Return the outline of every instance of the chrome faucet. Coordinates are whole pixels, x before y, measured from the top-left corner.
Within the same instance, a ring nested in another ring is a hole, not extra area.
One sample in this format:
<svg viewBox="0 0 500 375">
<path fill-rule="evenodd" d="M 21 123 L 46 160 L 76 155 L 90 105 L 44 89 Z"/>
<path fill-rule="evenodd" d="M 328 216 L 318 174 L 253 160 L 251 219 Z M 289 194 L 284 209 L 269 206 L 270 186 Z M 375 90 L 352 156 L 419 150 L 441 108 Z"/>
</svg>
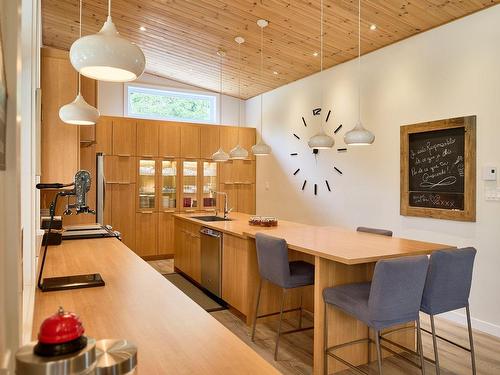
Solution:
<svg viewBox="0 0 500 375">
<path fill-rule="evenodd" d="M 223 218 L 226 219 L 228 218 L 228 214 L 234 209 L 230 208 L 229 210 L 228 205 L 228 197 L 226 192 L 220 192 L 212 190 L 210 190 L 210 194 L 212 195 L 216 194 L 225 196 L 224 197 L 224 214 Z M 216 217 L 217 215 L 217 208 L 216 210 Z"/>
</svg>

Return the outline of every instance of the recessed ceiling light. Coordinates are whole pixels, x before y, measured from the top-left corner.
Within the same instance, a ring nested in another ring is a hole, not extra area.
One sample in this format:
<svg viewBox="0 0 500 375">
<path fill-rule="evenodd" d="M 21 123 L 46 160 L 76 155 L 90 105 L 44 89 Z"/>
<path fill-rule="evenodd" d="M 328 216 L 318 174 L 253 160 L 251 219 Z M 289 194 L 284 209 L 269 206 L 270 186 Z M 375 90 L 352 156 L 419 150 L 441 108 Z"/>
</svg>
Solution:
<svg viewBox="0 0 500 375">
<path fill-rule="evenodd" d="M 370 31 L 371 30 L 373 31 L 377 29 L 377 25 L 376 24 L 372 24 L 370 27 Z"/>
<path fill-rule="evenodd" d="M 313 54 L 314 57 L 317 57 L 319 54 L 316 50 Z"/>
<path fill-rule="evenodd" d="M 276 75 L 280 74 L 276 71 L 273 71 L 274 76 L 275 75 Z"/>
<path fill-rule="evenodd" d="M 142 26 L 140 26 L 139 30 L 140 28 L 140 31 L 146 31 L 146 27 Z"/>
</svg>

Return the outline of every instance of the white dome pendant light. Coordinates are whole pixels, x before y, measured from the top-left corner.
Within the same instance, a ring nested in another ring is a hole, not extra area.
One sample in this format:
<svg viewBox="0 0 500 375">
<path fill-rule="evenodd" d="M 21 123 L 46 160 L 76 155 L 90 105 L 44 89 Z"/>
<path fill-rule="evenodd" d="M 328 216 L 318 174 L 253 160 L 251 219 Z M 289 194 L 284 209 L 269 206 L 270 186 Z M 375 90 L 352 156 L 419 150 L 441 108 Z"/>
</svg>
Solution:
<svg viewBox="0 0 500 375">
<path fill-rule="evenodd" d="M 240 146 L 239 142 L 240 138 L 239 134 L 241 119 L 240 108 L 240 104 L 238 107 L 238 144 L 229 152 L 230 159 L 236 160 L 240 160 L 248 158 L 248 151 L 244 148 Z M 241 96 L 241 44 L 245 42 L 245 38 L 239 36 L 235 38 L 235 42 L 238 43 L 238 65 L 239 63 L 238 72 L 238 100 Z"/>
<path fill-rule="evenodd" d="M 220 116 L 219 124 L 223 125 L 222 124 L 222 107 L 223 85 L 223 59 L 225 55 L 225 51 L 221 49 L 217 50 L 217 54 L 220 58 L 220 85 L 219 108 L 219 118 Z M 225 162 L 229 160 L 229 155 L 220 147 L 212 156 L 212 160 L 216 162 Z"/>
<path fill-rule="evenodd" d="M 73 125 L 93 125 L 97 123 L 100 115 L 97 109 L 87 103 L 81 94 L 81 76 L 78 72 L 78 92 L 74 101 L 61 107 L 59 111 L 59 118 L 65 123 Z M 79 29 L 79 39 L 82 35 L 82 0 L 80 0 Z"/>
<path fill-rule="evenodd" d="M 322 113 L 320 113 L 321 128 L 319 132 L 309 139 L 308 146 L 312 149 L 331 149 L 334 145 L 334 139 L 330 136 L 325 133 Z M 320 11 L 320 76 L 323 70 L 323 7 L 323 0 L 321 0 Z M 321 90 L 321 104 L 323 108 L 323 92 L 324 90 L 322 85 Z"/>
<path fill-rule="evenodd" d="M 261 126 L 260 133 L 260 141 L 251 148 L 253 155 L 260 156 L 266 156 L 271 154 L 272 150 L 270 146 L 266 144 L 263 140 L 263 92 L 260 96 L 261 105 L 260 128 Z M 268 26 L 268 21 L 263 19 L 257 20 L 257 24 L 261 29 L 261 52 L 260 50 L 261 56 L 261 80 L 263 77 L 263 29 Z"/>
<path fill-rule="evenodd" d="M 83 37 L 73 43 L 70 50 L 70 59 L 73 67 L 83 75 L 90 78 L 102 81 L 117 82 L 128 82 L 137 79 L 144 71 L 146 63 L 144 55 L 142 51 L 136 44 L 132 43 L 120 36 L 111 18 L 111 0 L 108 0 L 108 14 L 107 19 L 100 31 L 96 34 Z"/>
<path fill-rule="evenodd" d="M 363 127 L 361 120 L 361 0 L 358 0 L 358 121 L 355 127 L 344 135 L 344 142 L 348 145 L 352 146 L 359 145 L 370 145 L 374 142 L 375 138 L 374 134 L 368 130 Z"/>
</svg>

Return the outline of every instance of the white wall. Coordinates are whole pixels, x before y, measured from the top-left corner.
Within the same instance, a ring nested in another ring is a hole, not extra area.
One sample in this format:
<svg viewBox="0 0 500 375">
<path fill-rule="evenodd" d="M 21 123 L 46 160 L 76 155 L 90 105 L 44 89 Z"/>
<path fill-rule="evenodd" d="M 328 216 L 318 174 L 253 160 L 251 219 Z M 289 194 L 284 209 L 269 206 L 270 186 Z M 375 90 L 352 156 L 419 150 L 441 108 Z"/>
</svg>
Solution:
<svg viewBox="0 0 500 375">
<path fill-rule="evenodd" d="M 101 115 L 118 116 L 124 116 L 124 84 L 120 83 L 100 82 L 99 81 L 98 108 Z M 245 123 L 245 102 L 231 96 L 223 95 L 222 124 L 229 125 L 238 125 L 238 105 L 240 112 L 241 126 Z M 150 74 L 145 73 L 137 80 L 133 83 L 143 83 L 147 85 L 152 85 L 160 87 L 169 88 L 182 89 L 204 93 L 213 93 L 213 92 L 165 78 Z M 217 114 L 217 123 L 220 120 Z"/>
<path fill-rule="evenodd" d="M 500 336 L 500 309 L 498 268 L 500 264 L 500 202 L 489 202 L 484 199 L 485 182 L 481 180 L 482 165 L 500 166 L 500 47 L 500 5 L 369 54 L 362 59 L 363 82 L 362 101 L 362 122 L 377 135 L 374 146 L 349 149 L 348 153 L 341 154 L 334 151 L 321 151 L 317 164 L 306 144 L 307 140 L 319 126 L 312 120 L 311 109 L 322 104 L 318 101 L 321 88 L 325 90 L 325 108 L 333 108 L 333 117 L 327 125 L 330 132 L 339 124 L 345 125 L 336 140 L 336 147 L 343 147 L 343 134 L 356 123 L 357 109 L 356 62 L 349 62 L 274 90 L 264 95 L 264 139 L 274 148 L 272 157 L 259 159 L 257 165 L 257 211 L 261 214 L 276 215 L 280 218 L 322 225 L 336 225 L 352 228 L 362 225 L 393 229 L 397 236 L 464 246 L 475 246 L 478 250 L 471 299 L 471 309 L 476 327 Z M 467 115 L 477 115 L 477 223 L 470 223 L 399 216 L 399 186 L 400 182 L 399 159 L 399 129 L 401 125 Z M 246 104 L 247 124 L 254 127 L 259 125 L 260 98 L 252 98 Z M 330 194 L 325 188 L 324 179 L 330 180 L 333 190 Z M 316 182 L 320 188 L 318 196 L 313 195 L 312 186 Z M 309 123 L 307 130 L 301 123 L 301 116 L 305 116 Z M 332 169 L 335 164 L 345 173 L 341 176 Z M 300 190 L 304 179 L 309 181 L 305 192 Z M 300 157 L 290 157 L 290 152 L 300 152 Z M 299 142 L 292 136 L 296 133 L 303 139 Z M 296 177 L 291 174 L 298 168 L 302 168 Z M 450 318 L 463 318 L 456 314 L 449 314 Z"/>
</svg>

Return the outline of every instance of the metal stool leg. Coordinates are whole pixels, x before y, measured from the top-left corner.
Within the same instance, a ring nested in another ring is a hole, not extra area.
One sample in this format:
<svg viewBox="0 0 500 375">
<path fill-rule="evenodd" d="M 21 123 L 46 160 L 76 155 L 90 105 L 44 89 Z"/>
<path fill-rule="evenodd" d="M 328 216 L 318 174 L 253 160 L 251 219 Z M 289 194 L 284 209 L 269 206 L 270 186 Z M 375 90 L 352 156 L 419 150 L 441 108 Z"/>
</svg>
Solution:
<svg viewBox="0 0 500 375">
<path fill-rule="evenodd" d="M 257 319 L 259 306 L 261 293 L 262 285 L 262 278 L 259 278 L 259 285 L 258 290 L 256 303 L 255 314 L 253 320 L 253 325 L 251 339 L 252 343 L 254 340 L 256 328 L 256 321 Z"/>
<path fill-rule="evenodd" d="M 276 362 L 277 358 L 278 350 L 279 346 L 279 342 L 280 338 L 282 325 L 283 315 L 284 303 L 286 291 L 287 290 L 283 288 L 282 291 L 282 297 L 280 311 L 280 316 L 278 330 L 277 334 L 275 350 L 274 355 L 274 359 Z"/>
<path fill-rule="evenodd" d="M 440 370 L 439 359 L 437 343 L 436 333 L 435 329 L 434 316 L 430 314 L 430 319 L 433 343 L 435 360 L 436 374 L 440 375 Z"/>
<path fill-rule="evenodd" d="M 375 331 L 375 342 L 376 346 L 377 354 L 378 367 L 379 375 L 383 375 L 382 366 L 381 350 L 380 341 L 380 331 L 376 330 Z"/>
<path fill-rule="evenodd" d="M 466 306 L 467 321 L 468 327 L 469 340 L 470 344 L 471 359 L 473 375 L 476 375 L 476 371 L 475 354 L 474 347 L 472 330 L 469 306 Z"/>
<path fill-rule="evenodd" d="M 422 337 L 420 326 L 420 318 L 418 317 L 416 322 L 417 324 L 417 348 L 420 358 L 421 371 L 422 375 L 425 375 L 425 364 L 423 352 Z"/>
<path fill-rule="evenodd" d="M 324 303 L 324 353 L 324 375 L 328 375 L 328 356 L 327 352 L 328 346 L 328 329 L 327 308 L 327 303 Z"/>
</svg>

